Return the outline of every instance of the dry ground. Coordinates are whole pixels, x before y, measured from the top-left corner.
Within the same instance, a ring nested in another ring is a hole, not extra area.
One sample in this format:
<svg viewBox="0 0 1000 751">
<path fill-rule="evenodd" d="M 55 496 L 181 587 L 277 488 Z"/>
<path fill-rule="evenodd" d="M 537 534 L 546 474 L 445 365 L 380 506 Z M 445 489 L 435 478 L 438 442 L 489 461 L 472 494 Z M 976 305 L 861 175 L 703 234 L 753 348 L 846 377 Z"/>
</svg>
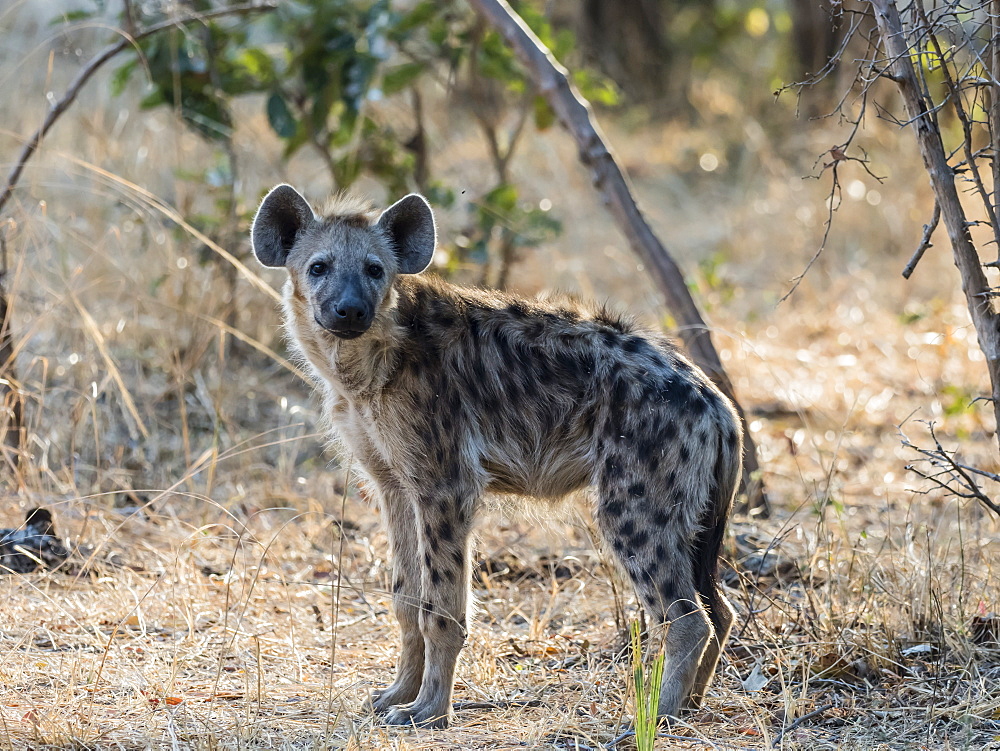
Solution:
<svg viewBox="0 0 1000 751">
<path fill-rule="evenodd" d="M 496 512 L 483 525 L 474 587 L 479 609 L 460 665 L 456 701 L 482 704 L 458 711 L 452 730 L 431 732 L 382 728 L 360 708 L 370 689 L 390 679 L 397 647 L 386 588 L 385 540 L 375 511 L 324 448 L 309 390 L 284 361 L 273 299 L 243 278 L 231 299 L 217 258 L 177 220 L 211 212 L 212 153 L 165 112 L 141 113 L 106 93 L 109 72 L 96 78 L 27 172 L 4 226 L 19 375 L 26 393 L 27 439 L 19 473 L 4 475 L 2 526 L 14 525 L 35 504 L 53 508 L 61 534 L 81 548 L 76 569 L 0 579 L 0 742 L 8 747 L 169 748 L 598 748 L 616 738 L 631 712 L 621 629 L 637 609 L 590 541 L 585 498 L 568 503 L 562 518 L 542 523 Z M 915 457 L 900 445 L 899 430 L 926 444 L 926 419 L 972 463 L 997 471 L 992 420 L 970 400 L 984 391 L 985 371 L 942 238 L 907 284 L 898 275 L 931 211 L 909 135 L 873 124 L 862 139 L 884 184 L 850 173 L 829 248 L 791 299 L 777 303 L 821 241 L 828 181 L 803 179 L 816 157 L 844 137 L 834 122 L 795 122 L 783 103 L 756 120 L 723 83 L 710 83 L 696 90 L 702 121 L 690 126 L 639 126 L 620 119 L 609 130 L 652 220 L 690 275 L 751 418 L 775 512 L 769 520 L 736 519 L 727 545 L 726 580 L 742 616 L 706 705 L 663 748 L 1000 748 L 997 523 L 978 508 L 931 491 L 904 467 Z M 515 286 L 528 294 L 557 288 L 617 301 L 653 323 L 666 324 L 655 292 L 602 211 L 565 135 L 553 131 L 531 137 L 515 169 L 531 201 L 549 197 L 566 228 L 556 244 L 527 254 L 515 270 Z M 44 111 L 46 90 L 61 91 L 78 62 L 103 39 L 99 30 L 79 30 L 73 44 L 54 43 L 37 7 L 21 3 L 0 12 L 12 43 L 0 50 L 0 148 L 10 156 Z M 250 103 L 236 135 L 244 210 L 272 183 L 291 178 L 319 201 L 330 186 L 308 157 L 283 164 L 257 103 Z M 474 195 L 489 181 L 473 125 L 456 116 L 434 123 L 435 168 L 444 180 Z M 462 228 L 462 206 L 441 215 L 445 233 Z M 236 342 L 222 323 L 232 308 L 243 341 Z M 720 162 L 712 173 L 698 167 L 707 152 Z"/>
</svg>

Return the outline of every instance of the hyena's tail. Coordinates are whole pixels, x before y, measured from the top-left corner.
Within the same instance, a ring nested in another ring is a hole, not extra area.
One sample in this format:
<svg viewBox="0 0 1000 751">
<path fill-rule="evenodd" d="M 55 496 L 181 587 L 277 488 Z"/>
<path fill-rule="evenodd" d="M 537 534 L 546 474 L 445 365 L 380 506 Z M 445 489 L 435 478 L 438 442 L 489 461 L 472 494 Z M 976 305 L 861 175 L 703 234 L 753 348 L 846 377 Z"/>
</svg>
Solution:
<svg viewBox="0 0 1000 751">
<path fill-rule="evenodd" d="M 732 431 L 721 430 L 709 505 L 702 520 L 701 529 L 694 542 L 692 556 L 696 587 L 715 629 L 717 639 L 724 642 L 733 619 L 733 611 L 721 590 L 718 578 L 718 562 L 728 520 L 731 513 L 742 466 L 742 442 L 739 418 L 731 413 Z"/>
</svg>

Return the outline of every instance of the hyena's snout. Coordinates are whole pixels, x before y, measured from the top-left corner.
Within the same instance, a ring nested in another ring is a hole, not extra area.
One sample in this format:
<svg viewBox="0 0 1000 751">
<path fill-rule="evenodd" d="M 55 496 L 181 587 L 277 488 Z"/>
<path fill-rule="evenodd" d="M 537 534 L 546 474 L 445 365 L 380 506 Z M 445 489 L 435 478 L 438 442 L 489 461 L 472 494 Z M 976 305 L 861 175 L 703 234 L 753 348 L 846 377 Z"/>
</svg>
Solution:
<svg viewBox="0 0 1000 751">
<path fill-rule="evenodd" d="M 315 308 L 315 321 L 322 327 L 340 338 L 349 339 L 359 336 L 368 330 L 374 318 L 375 305 L 364 297 L 362 293 L 353 286 L 348 286 L 341 293 L 332 295 Z"/>
</svg>

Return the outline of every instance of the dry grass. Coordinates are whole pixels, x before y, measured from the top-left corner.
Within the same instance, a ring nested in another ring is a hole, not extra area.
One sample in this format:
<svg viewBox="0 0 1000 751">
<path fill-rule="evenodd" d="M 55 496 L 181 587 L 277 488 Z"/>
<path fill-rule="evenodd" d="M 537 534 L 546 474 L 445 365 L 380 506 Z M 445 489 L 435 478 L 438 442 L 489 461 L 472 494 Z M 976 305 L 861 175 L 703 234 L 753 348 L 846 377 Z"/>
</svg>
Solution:
<svg viewBox="0 0 1000 751">
<path fill-rule="evenodd" d="M 87 570 L 0 577 L 0 742 L 8 747 L 597 748 L 617 736 L 631 711 L 621 626 L 637 612 L 590 542 L 584 498 L 568 506 L 565 518 L 540 525 L 493 515 L 480 537 L 477 617 L 460 664 L 457 700 L 464 702 L 538 701 L 537 706 L 461 710 L 449 731 L 384 729 L 360 708 L 371 687 L 389 681 L 397 647 L 386 588 L 385 540 L 376 513 L 324 449 L 308 387 L 283 363 L 273 300 L 243 277 L 231 300 L 216 257 L 179 219 L 212 210 L 202 168 L 216 157 L 164 112 L 137 113 L 131 99 L 111 100 L 99 76 L 30 166 L 6 225 L 18 368 L 26 396 L 27 440 L 18 475 L 5 475 L 3 524 L 12 525 L 34 504 L 53 508 L 60 531 L 88 558 Z M 908 135 L 876 128 L 865 137 L 887 184 L 850 186 L 828 251 L 791 301 L 775 305 L 820 241 L 826 185 L 800 178 L 840 135 L 830 123 L 784 127 L 754 121 L 722 83 L 698 91 L 705 121 L 696 127 L 610 128 L 651 217 L 699 286 L 720 347 L 752 416 L 776 512 L 769 521 L 736 520 L 727 548 L 728 584 L 743 616 L 706 706 L 662 744 L 680 748 L 985 748 L 1000 734 L 1000 655 L 997 648 L 997 520 L 922 488 L 906 470 L 896 426 L 918 440 L 926 418 L 972 462 L 996 471 L 993 424 L 967 401 L 984 390 L 985 371 L 943 246 L 930 253 L 907 286 L 897 278 L 930 210 Z M 657 296 L 604 216 L 565 136 L 554 131 L 531 139 L 516 169 L 532 198 L 550 197 L 567 227 L 558 244 L 522 259 L 514 283 L 528 293 L 558 287 L 618 301 L 649 318 L 660 314 Z M 9 106 L 0 109 L 0 141 L 8 155 L 74 70 L 74 46 L 51 42 L 39 7 L 22 3 L 0 13 L 14 43 L 0 51 L 0 80 Z M 245 211 L 269 184 L 291 177 L 317 199 L 329 188 L 319 167 L 305 159 L 283 166 L 257 106 L 248 106 L 236 138 Z M 471 124 L 452 119 L 435 124 L 436 168 L 447 181 L 475 192 L 484 182 L 483 152 Z M 459 207 L 443 217 L 446 231 L 455 231 L 466 218 Z M 80 30 L 73 37 L 84 50 L 104 37 Z M 221 324 L 234 307 L 241 344 Z M 698 158 L 711 150 L 720 169 L 704 173 Z"/>
</svg>

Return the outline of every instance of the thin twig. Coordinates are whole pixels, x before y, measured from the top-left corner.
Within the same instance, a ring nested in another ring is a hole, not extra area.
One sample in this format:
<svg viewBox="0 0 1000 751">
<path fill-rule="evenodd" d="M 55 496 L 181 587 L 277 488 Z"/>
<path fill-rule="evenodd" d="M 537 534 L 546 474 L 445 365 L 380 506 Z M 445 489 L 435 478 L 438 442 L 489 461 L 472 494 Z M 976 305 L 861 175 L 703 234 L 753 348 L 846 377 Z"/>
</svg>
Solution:
<svg viewBox="0 0 1000 751">
<path fill-rule="evenodd" d="M 168 21 L 155 25 L 131 35 L 122 29 L 123 39 L 106 47 L 88 62 L 83 67 L 68 87 L 62 97 L 51 106 L 42 123 L 27 141 L 8 176 L 3 190 L 0 194 L 0 212 L 4 208 L 11 196 L 27 163 L 40 145 L 42 140 L 59 118 L 75 100 L 82 88 L 102 65 L 120 53 L 143 39 L 168 29 L 194 22 L 202 22 L 222 17 L 261 11 L 269 11 L 278 8 L 277 3 L 253 3 L 204 12 L 183 15 Z"/>
<path fill-rule="evenodd" d="M 931 238 L 939 223 L 941 214 L 940 204 L 935 200 L 933 214 L 930 222 L 924 225 L 921 241 L 911 258 L 902 272 L 902 276 L 906 279 L 909 279 L 926 250 L 932 247 Z"/>
<path fill-rule="evenodd" d="M 454 711 L 473 710 L 491 710 L 517 708 L 531 708 L 543 706 L 542 700 L 537 699 L 529 700 L 504 700 L 480 702 L 478 701 L 461 701 L 452 703 Z"/>
<path fill-rule="evenodd" d="M 832 702 L 821 707 L 798 718 L 787 726 L 782 728 L 776 735 L 771 745 L 771 748 L 777 748 L 785 734 L 797 728 L 805 722 L 818 716 L 835 707 Z"/>
</svg>

